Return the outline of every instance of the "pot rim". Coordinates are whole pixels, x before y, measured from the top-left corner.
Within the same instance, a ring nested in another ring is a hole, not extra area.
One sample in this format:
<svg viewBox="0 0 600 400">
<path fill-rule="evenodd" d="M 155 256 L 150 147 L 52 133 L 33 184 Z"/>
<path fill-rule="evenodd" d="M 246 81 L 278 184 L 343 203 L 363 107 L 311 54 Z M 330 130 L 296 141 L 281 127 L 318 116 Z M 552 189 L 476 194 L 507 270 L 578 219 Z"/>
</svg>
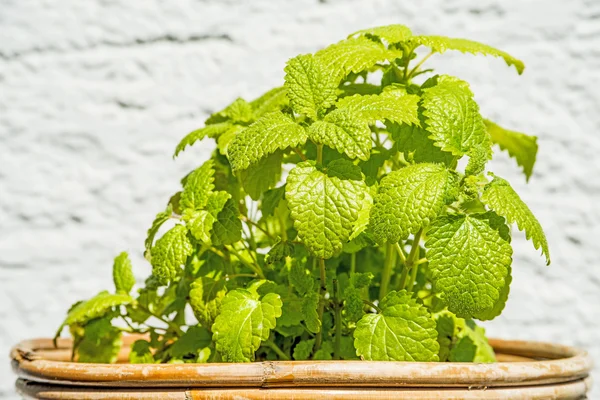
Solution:
<svg viewBox="0 0 600 400">
<path fill-rule="evenodd" d="M 512 360 L 488 364 L 478 363 L 370 361 L 268 361 L 249 363 L 164 364 L 98 364 L 69 362 L 71 339 L 59 339 L 57 349 L 53 348 L 52 340 L 43 338 L 22 341 L 13 348 L 10 353 L 13 369 L 20 378 L 36 382 L 73 386 L 116 387 L 126 388 L 147 387 L 308 387 L 336 385 L 346 387 L 515 387 L 569 382 L 587 377 L 593 364 L 588 352 L 578 348 L 545 342 L 490 339 L 490 343 L 497 353 L 500 360 Z M 125 337 L 119 360 L 124 362 L 127 358 L 130 342 L 140 338 L 130 335 Z"/>
</svg>

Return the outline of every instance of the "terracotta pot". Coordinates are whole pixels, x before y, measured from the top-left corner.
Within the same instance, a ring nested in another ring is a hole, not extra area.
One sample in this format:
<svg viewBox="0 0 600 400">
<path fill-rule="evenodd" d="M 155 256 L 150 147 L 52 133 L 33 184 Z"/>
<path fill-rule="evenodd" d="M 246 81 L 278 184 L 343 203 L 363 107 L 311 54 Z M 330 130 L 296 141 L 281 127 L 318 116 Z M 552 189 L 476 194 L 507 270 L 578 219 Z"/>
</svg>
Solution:
<svg viewBox="0 0 600 400">
<path fill-rule="evenodd" d="M 588 375 L 593 364 L 587 353 L 576 348 L 540 342 L 489 340 L 497 353 L 499 362 L 495 364 L 378 362 L 355 361 L 286 361 L 234 364 L 126 364 L 129 345 L 134 338 L 126 338 L 117 364 L 90 364 L 69 362 L 71 340 L 60 339 L 58 349 L 54 348 L 50 339 L 38 339 L 21 342 L 11 352 L 13 369 L 19 377 L 16 386 L 19 393 L 26 398 L 45 399 L 176 399 L 184 400 L 206 399 L 450 399 L 583 399 L 592 384 Z"/>
</svg>

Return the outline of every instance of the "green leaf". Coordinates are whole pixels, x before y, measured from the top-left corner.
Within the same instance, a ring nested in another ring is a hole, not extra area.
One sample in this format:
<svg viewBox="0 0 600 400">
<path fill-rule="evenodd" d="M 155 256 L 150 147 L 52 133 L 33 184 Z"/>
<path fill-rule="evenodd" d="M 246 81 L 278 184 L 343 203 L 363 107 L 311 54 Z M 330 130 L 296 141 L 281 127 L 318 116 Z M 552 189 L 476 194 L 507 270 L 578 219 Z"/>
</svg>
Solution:
<svg viewBox="0 0 600 400">
<path fill-rule="evenodd" d="M 263 197 L 261 204 L 261 209 L 263 217 L 266 217 L 274 215 L 275 210 L 278 206 L 280 202 L 284 198 L 285 194 L 285 185 L 264 192 Z"/>
<path fill-rule="evenodd" d="M 258 293 L 243 289 L 237 289 L 227 293 L 222 302 L 220 315 L 216 319 L 212 329 L 214 342 L 224 361 L 231 362 L 249 362 L 254 360 L 254 354 L 260 346 L 261 341 L 267 340 L 271 329 L 275 327 L 277 318 L 281 315 L 282 303 L 278 294 L 268 293 L 260 300 Z"/>
<path fill-rule="evenodd" d="M 513 268 L 509 267 L 509 271 L 505 281 L 506 281 L 505 286 L 501 289 L 500 293 L 500 297 L 491 309 L 474 315 L 474 318 L 483 321 L 491 320 L 495 318 L 501 314 L 505 307 L 510 291 L 510 285 L 512 282 L 512 269 Z"/>
<path fill-rule="evenodd" d="M 311 354 L 314 347 L 315 339 L 308 339 L 300 342 L 294 347 L 293 356 L 294 360 L 298 361 L 303 360 L 308 360 Z"/>
<path fill-rule="evenodd" d="M 451 38 L 443 36 L 414 36 L 408 39 L 409 43 L 429 47 L 433 52 L 442 53 L 448 50 L 455 50 L 466 53 L 486 55 L 503 58 L 507 64 L 509 66 L 513 65 L 520 75 L 522 73 L 525 67 L 522 61 L 515 58 L 505 52 L 481 43 L 465 39 L 455 38 Z"/>
<path fill-rule="evenodd" d="M 359 117 L 358 113 L 354 113 L 348 110 L 345 109 L 341 110 L 336 110 L 326 115 L 324 120 L 314 122 L 308 129 L 308 134 L 311 140 L 316 143 L 321 143 L 337 150 L 339 153 L 348 155 L 351 158 L 358 158 L 362 160 L 368 160 L 372 146 L 371 132 L 368 122 Z"/>
<path fill-rule="evenodd" d="M 368 272 L 364 273 L 352 273 L 350 277 L 350 285 L 354 286 L 356 288 L 361 289 L 367 287 L 371 284 L 371 282 L 374 277 L 372 273 Z"/>
<path fill-rule="evenodd" d="M 189 209 L 201 209 L 205 207 L 208 201 L 208 197 L 214 188 L 214 176 L 215 172 L 213 159 L 207 161 L 201 166 L 189 174 L 186 178 L 183 192 L 182 192 L 179 203 L 182 210 Z"/>
<path fill-rule="evenodd" d="M 426 247 L 434 293 L 441 294 L 450 311 L 461 317 L 470 317 L 492 309 L 501 296 L 501 292 L 506 284 L 512 259 L 512 248 L 496 227 L 491 215 L 487 214 L 457 215 L 449 215 L 439 218 L 431 225 L 427 235 Z"/>
<path fill-rule="evenodd" d="M 474 359 L 476 354 L 477 348 L 473 341 L 470 337 L 466 336 L 459 339 L 457 343 L 453 346 L 449 353 L 448 360 L 451 362 L 472 362 Z"/>
<path fill-rule="evenodd" d="M 290 285 L 294 287 L 298 293 L 302 296 L 312 291 L 315 283 L 309 271 L 305 268 L 303 264 L 299 262 L 293 262 L 288 276 L 289 281 Z"/>
<path fill-rule="evenodd" d="M 229 145 L 228 150 L 228 157 L 234 172 L 246 169 L 268 155 L 280 150 L 284 150 L 290 147 L 295 147 L 306 142 L 307 138 L 305 129 L 296 123 L 289 117 L 279 111 L 275 111 L 264 115 L 258 120 L 236 136 Z"/>
<path fill-rule="evenodd" d="M 111 326 L 111 318 L 102 318 L 91 321 L 84 327 L 84 334 L 82 339 L 78 344 L 76 349 L 78 357 L 77 361 L 84 363 L 112 363 L 116 362 L 122 344 L 121 339 L 121 334 L 120 330 Z"/>
<path fill-rule="evenodd" d="M 386 120 L 393 122 L 420 125 L 418 114 L 418 103 L 420 99 L 418 96 L 409 94 L 401 90 L 387 90 L 377 95 L 357 95 L 345 97 L 339 100 L 336 105 L 337 109 L 346 109 L 372 124 L 376 121 L 384 122 Z"/>
<path fill-rule="evenodd" d="M 297 296 L 293 293 L 290 293 L 287 285 L 278 285 L 276 293 L 280 295 L 283 304 L 282 309 L 282 314 L 277 321 L 277 328 L 299 328 L 296 332 L 300 335 L 305 331 L 301 323 L 303 319 L 302 312 L 302 299 Z"/>
<path fill-rule="evenodd" d="M 224 121 L 243 123 L 250 122 L 253 118 L 253 110 L 251 105 L 242 98 L 238 98 L 224 109 L 218 112 L 213 114 L 206 120 L 206 124 L 216 124 L 221 123 Z"/>
<path fill-rule="evenodd" d="M 111 294 L 105 291 L 103 291 L 87 301 L 81 302 L 73 307 L 68 313 L 61 327 L 73 325 L 75 324 L 82 325 L 94 319 L 102 317 L 105 315 L 115 307 L 130 304 L 133 300 L 128 294 L 124 293 Z M 61 328 L 57 333 L 57 338 L 60 333 Z"/>
<path fill-rule="evenodd" d="M 455 320 L 453 316 L 444 314 L 442 314 L 436 317 L 436 328 L 438 332 L 438 341 L 440 348 L 439 353 L 439 361 L 443 362 L 447 361 L 450 354 L 455 328 L 454 320 Z"/>
<path fill-rule="evenodd" d="M 424 306 L 417 304 L 416 300 L 412 298 L 409 292 L 403 290 L 399 292 L 393 291 L 384 297 L 379 305 L 381 312 L 377 314 L 365 314 L 357 324 L 354 333 L 354 344 L 358 355 L 365 360 L 384 361 L 438 361 L 439 345 L 437 341 L 437 333 L 435 321 Z"/>
<path fill-rule="evenodd" d="M 499 145 L 500 149 L 507 151 L 511 157 L 515 158 L 518 165 L 522 167 L 527 181 L 528 181 L 532 174 L 538 150 L 537 137 L 506 129 L 488 120 L 483 120 L 491 137 L 492 143 Z"/>
<path fill-rule="evenodd" d="M 149 253 L 154 243 L 154 239 L 158 231 L 163 224 L 170 219 L 173 214 L 173 208 L 171 204 L 169 204 L 166 210 L 157 214 L 151 226 L 147 232 L 147 237 L 145 241 L 145 256 L 149 258 Z"/>
<path fill-rule="evenodd" d="M 349 238 L 351 241 L 359 237 L 367 228 L 370 222 L 370 213 L 374 202 L 373 198 L 368 191 L 365 194 L 360 211 L 359 210 L 358 216 L 353 226 L 352 232 Z"/>
<path fill-rule="evenodd" d="M 482 201 L 498 214 L 506 218 L 509 223 L 516 223 L 520 231 L 525 231 L 526 238 L 532 240 L 535 249 L 541 249 L 542 253 L 546 257 L 547 265 L 551 263 L 547 240 L 540 224 L 529 208 L 521 199 L 507 181 L 495 175 L 493 179 L 485 188 L 482 197 Z"/>
<path fill-rule="evenodd" d="M 333 345 L 331 341 L 325 341 L 324 343 L 323 341 L 321 348 L 314 353 L 313 358 L 315 360 L 331 360 L 333 359 L 332 354 L 334 351 Z"/>
<path fill-rule="evenodd" d="M 173 344 L 168 350 L 169 355 L 173 358 L 179 360 L 190 359 L 195 362 L 201 350 L 211 345 L 211 335 L 209 331 L 203 327 L 199 326 L 190 326 L 187 331 L 177 340 Z"/>
<path fill-rule="evenodd" d="M 326 69 L 319 59 L 310 54 L 298 56 L 289 60 L 284 70 L 286 73 L 284 86 L 287 90 L 291 106 L 296 113 L 303 114 L 314 120 L 318 119 L 328 108 L 334 104 L 337 98 L 337 89 L 339 81 L 332 73 L 331 71 Z"/>
<path fill-rule="evenodd" d="M 286 189 L 286 198 L 289 204 L 292 218 L 299 237 L 306 246 L 315 256 L 323 258 L 330 258 L 341 251 L 343 244 L 349 239 L 354 223 L 357 219 L 367 187 L 362 178 L 362 174 L 359 167 L 346 160 L 340 159 L 330 163 L 326 173 L 317 169 L 314 162 L 310 161 L 300 163 L 288 174 Z"/>
<path fill-rule="evenodd" d="M 361 294 L 360 290 L 353 286 L 348 286 L 344 291 L 343 300 L 344 298 L 344 305 L 345 315 L 347 319 L 351 322 L 355 322 L 361 319 L 365 313 L 364 312 L 364 305 Z"/>
<path fill-rule="evenodd" d="M 457 326 L 458 332 L 456 335 L 459 340 L 459 344 L 464 338 L 469 338 L 475 349 L 475 353 L 472 360 L 467 360 L 477 363 L 491 363 L 496 362 L 495 352 L 489 344 L 485 334 L 485 329 L 477 325 L 471 320 L 465 321 L 461 319 L 457 321 Z M 466 354 L 462 354 L 463 358 Z"/>
<path fill-rule="evenodd" d="M 418 126 L 404 124 L 400 125 L 396 124 L 390 124 L 388 129 L 392 137 L 396 144 L 398 150 L 404 154 L 404 158 L 409 162 L 413 161 L 417 163 L 426 163 L 430 162 L 437 163 L 442 163 L 448 166 L 452 165 L 456 157 L 451 153 L 443 151 L 438 147 L 434 145 L 434 141 L 428 137 L 429 133 L 424 129 Z"/>
<path fill-rule="evenodd" d="M 195 280 L 190 287 L 189 298 L 189 302 L 194 314 L 201 325 L 208 329 L 211 328 L 217 316 L 219 315 L 222 301 L 226 294 L 225 281 L 221 280 L 215 280 L 209 277 L 202 277 Z"/>
<path fill-rule="evenodd" d="M 228 244 L 232 244 L 241 240 L 242 223 L 239 217 L 239 210 L 236 202 L 231 198 L 229 198 L 223 207 L 223 208 L 217 215 L 214 223 L 211 237 L 211 241 L 215 246 L 219 246 Z"/>
<path fill-rule="evenodd" d="M 223 122 L 213 125 L 209 125 L 191 132 L 183 138 L 176 148 L 173 157 L 177 157 L 186 147 L 194 144 L 195 142 L 200 141 L 206 137 L 217 138 L 224 134 L 232 128 L 232 124 L 229 122 Z"/>
<path fill-rule="evenodd" d="M 383 26 L 367 29 L 361 30 L 353 33 L 348 37 L 362 36 L 367 35 L 371 36 L 375 36 L 386 41 L 391 44 L 395 43 L 404 42 L 411 38 L 412 34 L 411 30 L 407 27 L 403 25 L 397 24 Z"/>
<path fill-rule="evenodd" d="M 485 169 L 485 166 L 488 160 L 488 148 L 484 146 L 480 146 L 478 147 L 473 147 L 468 154 L 469 158 L 467 165 L 465 169 L 465 175 L 470 176 L 475 176 L 483 173 Z"/>
<path fill-rule="evenodd" d="M 161 284 L 166 284 L 173 280 L 182 270 L 181 267 L 185 262 L 188 256 L 192 254 L 193 247 L 187 236 L 187 230 L 185 226 L 181 225 L 176 225 L 158 239 L 151 251 L 151 256 L 152 272 Z"/>
<path fill-rule="evenodd" d="M 345 84 L 339 87 L 338 95 L 341 97 L 347 96 L 360 95 L 374 95 L 378 94 L 382 91 L 380 86 L 367 83 L 348 83 L 350 84 Z"/>
<path fill-rule="evenodd" d="M 182 218 L 186 223 L 187 227 L 194 237 L 196 239 L 204 244 L 211 245 L 211 233 L 213 225 L 216 219 L 209 211 L 203 210 L 194 210 L 188 209 L 183 212 Z"/>
<path fill-rule="evenodd" d="M 246 128 L 245 126 L 237 125 L 232 125 L 231 128 L 219 136 L 217 140 L 217 148 L 220 154 L 226 156 L 228 155 L 228 151 L 229 145 L 238 134 Z"/>
<path fill-rule="evenodd" d="M 145 340 L 137 340 L 132 344 L 131 349 L 129 356 L 129 362 L 132 364 L 152 364 L 155 362 L 154 357 L 150 348 L 150 343 Z"/>
<path fill-rule="evenodd" d="M 388 242 L 395 243 L 406 238 L 420 229 L 425 227 L 442 212 L 447 199 L 457 185 L 454 175 L 442 165 L 438 164 L 423 163 L 409 166 L 393 172 L 381 180 L 378 193 L 375 197 L 370 219 L 370 228 L 376 241 L 380 243 Z"/>
<path fill-rule="evenodd" d="M 124 293 L 129 293 L 133 287 L 135 283 L 135 278 L 132 271 L 132 267 L 131 262 L 127 253 L 126 252 L 122 252 L 115 258 L 113 266 L 113 279 L 115 287 L 117 292 Z"/>
<path fill-rule="evenodd" d="M 426 81 L 423 88 L 422 103 L 424 109 L 423 113 L 425 117 L 426 129 L 430 134 L 429 138 L 433 140 L 436 146 L 457 156 L 462 156 L 468 153 L 473 147 L 484 147 L 488 153 L 488 159 L 491 158 L 491 143 L 477 104 L 473 98 L 473 94 L 470 89 L 468 83 L 453 77 L 443 75 L 432 78 L 428 81 L 437 83 L 430 87 Z"/>
<path fill-rule="evenodd" d="M 317 311 L 319 304 L 319 296 L 317 292 L 311 291 L 304 296 L 302 306 L 302 313 L 305 324 L 308 331 L 315 334 L 320 332 L 321 330 L 322 321 L 320 321 Z"/>
<path fill-rule="evenodd" d="M 279 181 L 281 177 L 283 155 L 281 151 L 278 151 L 262 159 L 248 168 L 239 172 L 240 181 L 247 194 L 254 200 L 258 200 L 262 194 L 264 192 L 275 186 Z"/>
<path fill-rule="evenodd" d="M 321 60 L 328 70 L 336 71 L 336 74 L 340 79 L 351 72 L 358 73 L 369 69 L 379 62 L 396 59 L 395 58 L 402 57 L 402 52 L 394 49 L 388 49 L 381 43 L 362 36 L 341 41 L 317 52 L 315 56 Z"/>
<path fill-rule="evenodd" d="M 251 102 L 250 104 L 253 110 L 255 119 L 262 117 L 266 113 L 282 109 L 288 105 L 289 101 L 286 88 L 282 86 L 270 90 Z"/>
<path fill-rule="evenodd" d="M 284 240 L 285 241 L 280 241 L 275 244 L 270 250 L 265 257 L 265 263 L 269 265 L 270 264 L 276 263 L 284 261 L 288 257 L 293 256 L 294 252 L 294 245 L 288 241 Z"/>
</svg>

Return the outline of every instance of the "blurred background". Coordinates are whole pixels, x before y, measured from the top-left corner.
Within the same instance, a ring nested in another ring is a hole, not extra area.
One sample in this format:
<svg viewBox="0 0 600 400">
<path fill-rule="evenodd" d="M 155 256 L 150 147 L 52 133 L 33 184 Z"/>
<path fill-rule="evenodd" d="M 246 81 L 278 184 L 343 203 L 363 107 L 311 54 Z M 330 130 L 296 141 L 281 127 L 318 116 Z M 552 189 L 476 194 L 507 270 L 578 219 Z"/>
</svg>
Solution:
<svg viewBox="0 0 600 400">
<path fill-rule="evenodd" d="M 600 8 L 599 0 L 544 1 L 540 0 L 417 1 L 267 0 L 84 1 L 0 0 L 0 354 L 8 355 L 9 347 L 25 338 L 52 336 L 70 304 L 111 286 L 112 258 L 121 251 L 130 251 L 140 282 L 151 272 L 142 255 L 144 238 L 153 218 L 179 186 L 179 178 L 206 159 L 213 146 L 196 145 L 174 162 L 171 158 L 174 147 L 186 133 L 201 126 L 205 118 L 238 97 L 253 98 L 282 83 L 284 62 L 299 53 L 314 51 L 361 28 L 394 23 L 408 24 L 416 34 L 437 34 L 474 39 L 498 47 L 523 60 L 527 67 L 522 77 L 498 59 L 448 53 L 431 57 L 429 65 L 469 81 L 484 115 L 506 127 L 539 136 L 539 156 L 529 185 L 514 161 L 498 151 L 489 169 L 510 180 L 545 228 L 553 261 L 549 268 L 520 232 L 514 231 L 514 277 L 509 302 L 502 316 L 484 325 L 490 336 L 549 341 L 586 347 L 600 363 L 600 194 Z M 0 361 L 0 399 L 15 398 L 8 357 Z"/>
</svg>

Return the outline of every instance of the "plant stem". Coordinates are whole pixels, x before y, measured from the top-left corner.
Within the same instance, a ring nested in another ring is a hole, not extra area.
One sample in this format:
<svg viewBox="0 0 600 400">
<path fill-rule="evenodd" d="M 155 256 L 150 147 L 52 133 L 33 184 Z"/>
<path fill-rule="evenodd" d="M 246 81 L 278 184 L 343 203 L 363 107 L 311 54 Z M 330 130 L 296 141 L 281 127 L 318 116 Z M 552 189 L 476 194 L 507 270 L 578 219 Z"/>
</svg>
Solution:
<svg viewBox="0 0 600 400">
<path fill-rule="evenodd" d="M 340 359 L 341 340 L 342 332 L 342 313 L 339 295 L 339 285 L 337 279 L 333 279 L 334 292 L 334 296 L 333 300 L 335 313 L 334 315 L 335 319 L 335 326 L 334 349 L 334 359 Z"/>
<path fill-rule="evenodd" d="M 403 266 L 402 272 L 400 277 L 398 285 L 396 286 L 397 288 L 402 289 L 404 288 L 406 284 L 406 280 L 408 275 L 409 268 L 405 263 Z"/>
<path fill-rule="evenodd" d="M 423 231 L 422 227 L 414 236 L 412 246 L 406 264 L 407 268 L 412 268 L 410 280 L 409 279 L 408 284 L 405 288 L 410 291 L 412 291 L 414 286 L 418 269 L 418 265 L 416 262 L 419 255 L 420 243 L 420 239 Z"/>
<path fill-rule="evenodd" d="M 424 62 L 434 54 L 434 52 L 433 51 L 428 54 L 429 55 L 424 56 L 418 64 L 412 69 L 408 75 L 407 79 L 410 79 L 417 70 L 422 66 Z"/>
<path fill-rule="evenodd" d="M 402 248 L 402 247 L 398 241 L 396 244 L 395 242 L 395 247 L 398 255 L 403 263 L 405 264 L 406 262 L 406 257 Z"/>
<path fill-rule="evenodd" d="M 382 273 L 380 288 L 379 299 L 383 299 L 388 292 L 388 289 L 395 262 L 395 252 L 394 245 L 388 242 L 386 245 L 386 251 L 385 256 L 384 269 Z"/>
<path fill-rule="evenodd" d="M 272 240 L 273 240 L 277 239 L 274 237 L 268 232 L 258 224 L 253 221 L 247 217 L 242 215 L 241 218 L 248 226 L 250 230 L 252 226 L 253 226 L 260 230 L 261 231 Z"/>
<path fill-rule="evenodd" d="M 285 360 L 290 360 L 289 356 L 281 350 L 281 348 L 274 343 L 271 339 L 268 340 L 264 342 L 269 348 L 271 348 L 278 355 L 280 359 Z"/>
<path fill-rule="evenodd" d="M 303 160 L 301 161 L 306 161 L 307 159 L 304 154 L 302 154 L 300 150 L 296 147 L 295 147 L 293 148 L 292 148 L 295 153 Z"/>
<path fill-rule="evenodd" d="M 315 351 L 319 350 L 322 343 L 322 324 L 325 304 L 326 284 L 326 277 L 325 260 L 322 258 L 319 259 L 320 277 L 320 292 L 318 310 L 318 317 L 321 324 L 321 328 L 317 334 L 315 338 Z"/>
<path fill-rule="evenodd" d="M 383 311 L 378 306 L 371 302 L 363 299 L 364 300 L 362 300 L 364 304 L 374 309 L 378 312 L 379 312 Z"/>
<path fill-rule="evenodd" d="M 262 279 L 266 279 L 264 274 L 261 268 L 257 265 L 253 265 L 240 255 L 238 251 L 232 246 L 225 246 L 225 248 L 236 256 L 240 262 L 253 271 Z"/>
<path fill-rule="evenodd" d="M 351 256 L 350 277 L 353 273 L 355 273 L 356 269 L 356 253 L 352 253 Z"/>
<path fill-rule="evenodd" d="M 317 164 L 322 164 L 323 156 L 323 144 L 317 144 Z"/>
<path fill-rule="evenodd" d="M 182 336 L 183 332 L 178 325 L 171 321 L 159 315 L 152 313 L 149 309 L 142 305 L 136 302 L 135 306 L 141 309 L 141 310 L 158 319 L 169 326 L 169 328 L 173 330 L 177 335 L 178 336 Z"/>
</svg>

